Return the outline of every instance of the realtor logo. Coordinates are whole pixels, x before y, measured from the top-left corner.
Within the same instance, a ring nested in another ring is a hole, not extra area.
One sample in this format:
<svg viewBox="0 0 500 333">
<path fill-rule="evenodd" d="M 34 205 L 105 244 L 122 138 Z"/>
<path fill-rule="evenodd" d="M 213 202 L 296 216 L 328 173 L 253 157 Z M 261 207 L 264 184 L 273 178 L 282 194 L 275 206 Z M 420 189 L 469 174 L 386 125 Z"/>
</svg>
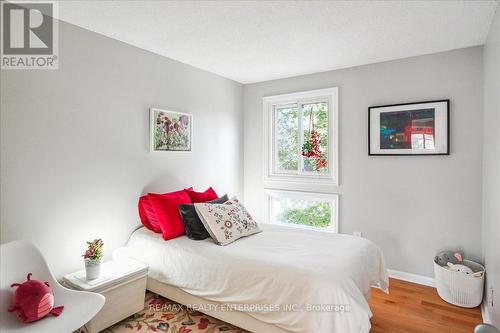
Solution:
<svg viewBox="0 0 500 333">
<path fill-rule="evenodd" d="M 57 11 L 57 2 L 39 1 L 14 1 L 8 2 L 2 1 L 1 6 L 1 69 L 58 69 L 58 29 L 56 17 Z"/>
</svg>

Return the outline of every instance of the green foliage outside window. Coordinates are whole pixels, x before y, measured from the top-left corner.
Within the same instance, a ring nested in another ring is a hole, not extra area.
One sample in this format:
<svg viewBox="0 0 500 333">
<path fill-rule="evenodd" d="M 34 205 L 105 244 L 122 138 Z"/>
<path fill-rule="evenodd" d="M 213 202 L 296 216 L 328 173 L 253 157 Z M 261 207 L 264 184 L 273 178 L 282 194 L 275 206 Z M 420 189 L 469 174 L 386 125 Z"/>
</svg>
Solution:
<svg viewBox="0 0 500 333">
<path fill-rule="evenodd" d="M 298 124 L 299 110 L 295 107 L 289 108 L 280 109 L 277 113 L 276 122 L 277 120 L 277 136 L 278 158 L 278 170 L 297 170 L 299 161 L 299 149 Z"/>
<path fill-rule="evenodd" d="M 311 135 L 309 120 L 312 112 L 314 121 L 314 129 L 319 132 L 320 138 L 320 146 L 321 150 L 324 154 L 327 161 L 328 161 L 328 120 L 327 103 L 315 103 L 313 104 L 305 104 L 303 108 L 303 119 L 305 127 L 303 133 L 304 139 L 304 143 L 308 141 Z M 304 158 L 304 171 L 316 171 L 314 158 Z M 325 167 L 318 171 L 321 172 L 327 172 L 329 167 Z"/>
<path fill-rule="evenodd" d="M 277 169 L 285 171 L 298 171 L 299 165 L 299 159 L 302 158 L 301 154 L 300 137 L 298 132 L 299 126 L 299 110 L 297 106 L 291 106 L 282 108 L 277 110 L 275 121 L 276 121 L 276 138 L 277 160 Z M 328 161 L 328 116 L 327 103 L 323 102 L 319 103 L 303 104 L 303 114 L 302 120 L 303 130 L 303 141 L 306 142 L 310 139 L 311 134 L 310 117 L 312 112 L 313 116 L 314 128 L 320 135 L 320 146 L 321 150 L 325 155 L 326 160 Z M 304 171 L 308 171 L 315 172 L 315 158 L 304 158 Z M 318 171 L 324 173 L 328 172 L 328 166 Z"/>
<path fill-rule="evenodd" d="M 328 135 L 328 104 L 324 102 L 314 102 L 312 103 L 301 104 L 302 110 L 296 105 L 283 106 L 276 109 L 274 121 L 275 131 L 276 169 L 283 172 L 297 173 L 297 171 L 328 173 L 329 168 L 328 151 L 329 140 Z M 279 198 L 273 219 L 278 222 L 320 228 L 326 228 L 331 225 L 332 209 L 330 202 L 289 198 Z M 319 135 L 319 148 L 327 163 L 317 171 L 316 157 L 302 156 L 302 149 L 301 143 L 311 141 L 311 130 L 315 130 Z M 303 162 L 303 170 L 299 170 L 301 158 Z M 299 120 L 301 124 L 301 133 L 299 133 Z M 299 118 L 302 113 L 302 119 Z"/>
<path fill-rule="evenodd" d="M 331 222 L 331 209 L 329 203 L 325 202 L 317 202 L 305 208 L 287 208 L 281 213 L 280 220 L 284 221 L 288 223 L 317 227 L 324 228 L 329 226 Z"/>
</svg>

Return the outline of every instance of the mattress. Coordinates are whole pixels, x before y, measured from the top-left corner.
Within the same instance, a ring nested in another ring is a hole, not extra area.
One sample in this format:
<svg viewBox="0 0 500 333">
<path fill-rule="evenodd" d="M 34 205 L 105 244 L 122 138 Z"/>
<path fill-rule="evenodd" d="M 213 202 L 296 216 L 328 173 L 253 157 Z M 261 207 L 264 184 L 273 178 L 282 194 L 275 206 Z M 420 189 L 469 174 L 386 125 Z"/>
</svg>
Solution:
<svg viewBox="0 0 500 333">
<path fill-rule="evenodd" d="M 239 240 L 227 246 L 218 246 L 210 239 L 195 241 L 183 236 L 165 242 L 160 235 L 143 228 L 136 230 L 129 239 L 127 246 L 116 251 L 115 257 L 129 257 L 149 265 L 149 276 L 156 280 L 179 288 L 193 295 L 226 305 L 220 311 L 242 311 L 261 321 L 291 332 L 302 333 L 324 332 L 333 333 L 369 333 L 371 313 L 367 300 L 370 294 L 370 287 L 375 285 L 387 292 L 388 278 L 382 251 L 372 242 L 363 238 L 267 224 L 259 224 L 263 232 Z"/>
</svg>

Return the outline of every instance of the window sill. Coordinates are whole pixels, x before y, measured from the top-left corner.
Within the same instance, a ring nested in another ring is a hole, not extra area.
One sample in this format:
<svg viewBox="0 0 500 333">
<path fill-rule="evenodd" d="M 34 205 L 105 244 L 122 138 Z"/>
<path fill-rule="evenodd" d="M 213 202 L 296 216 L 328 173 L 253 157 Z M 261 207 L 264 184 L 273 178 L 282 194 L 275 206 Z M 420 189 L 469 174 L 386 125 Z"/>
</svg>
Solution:
<svg viewBox="0 0 500 333">
<path fill-rule="evenodd" d="M 265 179 L 263 183 L 264 185 L 264 189 L 276 190 L 297 191 L 312 193 L 335 194 L 342 194 L 341 187 L 335 184 L 329 183 L 314 183 L 294 182 L 290 182 L 275 180 L 270 181 Z"/>
<path fill-rule="evenodd" d="M 287 183 L 297 184 L 314 185 L 337 186 L 338 184 L 337 180 L 327 175 L 302 175 L 276 174 L 265 176 L 264 182 Z"/>
<path fill-rule="evenodd" d="M 316 227 L 304 225 L 288 223 L 271 222 L 267 222 L 267 224 L 281 226 L 294 229 L 308 230 L 317 232 L 330 233 L 339 233 L 332 227 L 323 228 L 321 227 Z"/>
</svg>

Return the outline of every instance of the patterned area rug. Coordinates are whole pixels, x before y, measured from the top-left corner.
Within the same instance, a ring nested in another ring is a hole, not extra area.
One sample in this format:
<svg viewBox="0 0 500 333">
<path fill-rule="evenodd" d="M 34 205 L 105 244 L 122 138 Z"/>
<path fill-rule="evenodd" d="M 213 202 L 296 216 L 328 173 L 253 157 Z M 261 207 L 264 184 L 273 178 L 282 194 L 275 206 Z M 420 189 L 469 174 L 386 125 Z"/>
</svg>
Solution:
<svg viewBox="0 0 500 333">
<path fill-rule="evenodd" d="M 126 319 L 103 331 L 100 333 L 121 333 L 132 332 L 141 333 L 145 332 L 182 333 L 196 333 L 200 332 L 207 333 L 215 333 L 219 332 L 232 333 L 249 333 L 249 332 L 199 312 L 190 310 L 172 301 L 147 291 L 145 302 L 145 306 L 144 310 Z"/>
</svg>

